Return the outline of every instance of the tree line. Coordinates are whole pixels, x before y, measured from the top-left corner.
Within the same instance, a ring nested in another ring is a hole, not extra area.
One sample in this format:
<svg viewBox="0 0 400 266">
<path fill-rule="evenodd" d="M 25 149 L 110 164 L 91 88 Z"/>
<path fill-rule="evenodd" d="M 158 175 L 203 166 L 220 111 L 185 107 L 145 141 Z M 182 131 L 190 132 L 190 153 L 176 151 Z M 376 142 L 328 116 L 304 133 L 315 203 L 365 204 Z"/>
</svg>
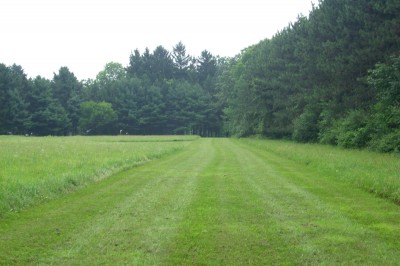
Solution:
<svg viewBox="0 0 400 266">
<path fill-rule="evenodd" d="M 21 67 L 0 65 L 0 133 L 48 135 L 93 134 L 194 134 L 205 136 L 244 136 L 259 135 L 274 138 L 292 139 L 301 142 L 314 142 L 337 145 L 350 148 L 370 147 L 382 151 L 400 151 L 400 26 L 400 2 L 395 0 L 361 0 L 357 1 L 337 0 L 324 0 L 314 7 L 308 16 L 302 16 L 272 37 L 245 49 L 234 58 L 220 58 L 205 50 L 197 59 L 187 54 L 185 46 L 180 42 L 170 51 L 159 45 L 152 53 L 148 48 L 142 53 L 136 49 L 130 56 L 129 65 L 125 67 L 118 63 L 108 63 L 94 80 L 78 81 L 68 68 L 62 67 L 50 81 L 40 77 L 28 80 Z"/>
<path fill-rule="evenodd" d="M 61 135 L 87 134 L 91 135 L 110 134 L 195 134 L 203 136 L 218 136 L 221 131 L 222 108 L 218 106 L 217 95 L 215 90 L 218 68 L 223 59 L 214 56 L 205 49 L 197 59 L 187 54 L 185 46 L 180 42 L 170 52 L 160 45 L 152 53 L 147 48 L 142 55 L 137 49 L 131 54 L 129 66 L 125 67 L 118 63 L 110 62 L 98 74 L 94 80 L 78 81 L 74 74 L 66 67 L 61 67 L 51 81 L 39 76 L 33 79 L 27 78 L 21 66 L 0 64 L 0 134 Z"/>
<path fill-rule="evenodd" d="M 384 151 L 400 151 L 400 74 L 399 70 L 400 40 L 400 2 L 392 0 L 375 1 L 371 0 L 348 1 L 344 0 L 325 0 L 319 2 L 319 6 L 314 6 L 308 17 L 302 16 L 274 36 L 248 48 L 239 55 L 231 60 L 220 76 L 218 84 L 225 101 L 225 128 L 230 134 L 239 136 L 260 135 L 276 138 L 287 138 L 302 142 L 317 142 L 338 145 L 351 148 L 368 147 Z"/>
</svg>

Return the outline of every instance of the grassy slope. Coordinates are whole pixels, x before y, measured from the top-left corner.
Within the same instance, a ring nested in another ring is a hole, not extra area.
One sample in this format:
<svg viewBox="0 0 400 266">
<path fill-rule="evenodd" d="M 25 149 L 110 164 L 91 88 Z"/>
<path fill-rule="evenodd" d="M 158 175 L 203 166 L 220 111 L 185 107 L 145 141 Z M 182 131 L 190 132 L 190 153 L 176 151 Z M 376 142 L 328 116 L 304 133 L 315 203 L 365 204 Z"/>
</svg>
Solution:
<svg viewBox="0 0 400 266">
<path fill-rule="evenodd" d="M 173 155 L 118 174 L 67 196 L 0 220 L 0 261 L 12 264 L 42 263 L 49 264 L 193 264 L 311 264 L 375 264 L 396 265 L 400 259 L 400 224 L 400 207 L 337 180 L 320 177 L 318 172 L 275 154 L 241 141 L 225 139 L 201 139 L 190 144 L 188 148 Z"/>
</svg>

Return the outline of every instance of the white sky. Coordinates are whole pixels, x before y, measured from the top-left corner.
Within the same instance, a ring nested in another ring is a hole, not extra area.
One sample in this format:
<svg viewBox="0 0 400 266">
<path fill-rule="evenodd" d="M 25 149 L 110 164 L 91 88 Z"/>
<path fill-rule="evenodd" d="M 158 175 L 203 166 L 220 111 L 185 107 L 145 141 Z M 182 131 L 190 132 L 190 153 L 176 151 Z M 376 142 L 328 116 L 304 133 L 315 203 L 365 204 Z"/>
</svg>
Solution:
<svg viewBox="0 0 400 266">
<path fill-rule="evenodd" d="M 313 2 L 317 4 L 317 0 L 114 0 L 0 0 L 0 62 L 9 65 L 15 63 L 22 66 L 29 77 L 40 75 L 51 79 L 61 66 L 66 66 L 76 75 L 79 80 L 96 77 L 97 73 L 103 69 L 106 63 L 113 61 L 128 66 L 130 52 L 137 48 L 142 53 L 147 46 L 152 52 L 156 46 L 161 45 L 171 52 L 175 44 L 182 41 L 190 55 L 198 57 L 203 50 L 208 49 L 213 55 L 232 56 L 238 54 L 241 50 L 266 38 L 270 38 L 278 31 L 287 26 L 290 21 L 296 21 L 298 14 L 308 15 Z"/>
</svg>

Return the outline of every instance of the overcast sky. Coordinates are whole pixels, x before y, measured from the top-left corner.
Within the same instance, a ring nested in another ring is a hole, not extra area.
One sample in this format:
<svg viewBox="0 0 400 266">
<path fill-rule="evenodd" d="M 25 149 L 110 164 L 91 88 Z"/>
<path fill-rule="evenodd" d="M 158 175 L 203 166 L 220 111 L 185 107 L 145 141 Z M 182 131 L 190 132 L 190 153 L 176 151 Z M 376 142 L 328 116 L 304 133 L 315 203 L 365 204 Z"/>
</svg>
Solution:
<svg viewBox="0 0 400 266">
<path fill-rule="evenodd" d="M 294 22 L 299 14 L 308 15 L 313 2 L 317 4 L 317 0 L 114 0 L 0 0 L 0 62 L 9 65 L 15 63 L 22 66 L 29 77 L 40 75 L 51 79 L 61 66 L 67 66 L 80 79 L 95 78 L 108 62 L 118 62 L 125 66 L 128 64 L 131 52 L 137 47 L 142 53 L 147 46 L 152 52 L 156 46 L 161 45 L 170 51 L 175 44 L 182 41 L 190 55 L 198 57 L 203 50 L 208 49 L 213 55 L 232 56 L 239 54 L 241 50 L 266 38 L 270 38 L 278 31 L 287 26 L 290 21 Z"/>
</svg>

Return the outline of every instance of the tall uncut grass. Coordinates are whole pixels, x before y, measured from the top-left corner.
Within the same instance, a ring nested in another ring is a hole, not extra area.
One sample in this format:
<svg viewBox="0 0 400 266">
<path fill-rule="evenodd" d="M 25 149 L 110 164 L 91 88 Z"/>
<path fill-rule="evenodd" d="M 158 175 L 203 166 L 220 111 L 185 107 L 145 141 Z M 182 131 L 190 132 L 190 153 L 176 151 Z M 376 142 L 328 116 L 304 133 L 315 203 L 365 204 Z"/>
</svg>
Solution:
<svg viewBox="0 0 400 266">
<path fill-rule="evenodd" d="M 254 145 L 261 149 L 268 151 L 314 169 L 319 172 L 321 177 L 334 178 L 341 181 L 375 194 L 380 197 L 388 199 L 400 205 L 400 156 L 393 154 L 383 154 L 372 152 L 365 150 L 347 150 L 342 148 L 316 144 L 300 144 L 287 141 L 250 139 L 241 139 L 239 140 Z"/>
<path fill-rule="evenodd" d="M 123 170 L 173 152 L 186 146 L 194 137 L 173 136 L 165 137 L 131 137 L 127 136 L 101 137 L 36 137 L 0 136 L 0 216 L 11 211 L 17 211 L 25 207 L 41 201 L 50 199 L 106 177 Z"/>
</svg>

